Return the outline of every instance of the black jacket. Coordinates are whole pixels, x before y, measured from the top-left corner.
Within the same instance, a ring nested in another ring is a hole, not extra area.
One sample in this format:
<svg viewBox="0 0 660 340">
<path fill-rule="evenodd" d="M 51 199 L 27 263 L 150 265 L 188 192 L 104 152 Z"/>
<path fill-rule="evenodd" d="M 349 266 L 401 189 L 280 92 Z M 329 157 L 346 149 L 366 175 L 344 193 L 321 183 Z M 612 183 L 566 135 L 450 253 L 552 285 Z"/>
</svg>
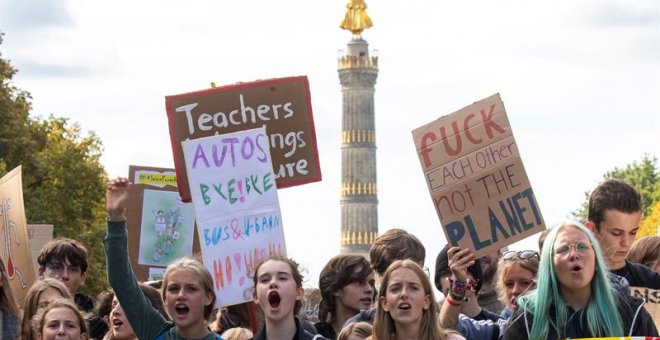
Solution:
<svg viewBox="0 0 660 340">
<path fill-rule="evenodd" d="M 94 309 L 94 300 L 90 297 L 81 293 L 76 293 L 74 296 L 74 300 L 79 310 L 85 313 L 86 317 L 89 327 L 89 339 L 102 339 L 108 331 L 109 327 L 105 320 L 99 317 L 98 313 Z"/>
<path fill-rule="evenodd" d="M 624 336 L 658 336 L 658 332 L 652 318 L 643 306 L 644 301 L 643 299 L 630 296 L 622 296 L 615 293 L 615 298 L 618 298 L 617 311 L 621 316 L 624 334 Z M 556 334 L 550 325 L 547 339 L 551 340 L 570 338 L 590 338 L 596 336 L 591 334 L 586 326 L 586 314 L 583 310 L 575 311 L 567 305 L 567 322 L 565 327 L 560 335 Z M 504 335 L 504 340 L 521 340 L 528 339 L 532 328 L 533 316 L 528 313 L 524 313 L 520 307 L 510 319 L 508 326 Z M 555 314 L 552 306 L 549 315 L 552 318 Z"/>
<path fill-rule="evenodd" d="M 314 326 L 319 334 L 331 340 L 335 340 L 337 339 L 337 335 L 333 328 L 331 324 L 318 322 L 314 324 Z"/>
<path fill-rule="evenodd" d="M 295 317 L 296 332 L 292 340 L 329 340 L 321 335 L 315 335 L 305 330 L 299 319 Z M 254 338 L 254 340 L 266 340 L 267 338 L 266 336 L 267 332 L 265 324 L 259 331 Z M 287 340 L 286 338 L 281 340 Z"/>
<path fill-rule="evenodd" d="M 611 272 L 627 279 L 629 283 L 630 287 L 643 287 L 653 289 L 660 289 L 660 274 L 641 264 L 630 262 L 626 260 L 625 262 L 625 266 L 620 269 L 612 271 Z"/>
</svg>

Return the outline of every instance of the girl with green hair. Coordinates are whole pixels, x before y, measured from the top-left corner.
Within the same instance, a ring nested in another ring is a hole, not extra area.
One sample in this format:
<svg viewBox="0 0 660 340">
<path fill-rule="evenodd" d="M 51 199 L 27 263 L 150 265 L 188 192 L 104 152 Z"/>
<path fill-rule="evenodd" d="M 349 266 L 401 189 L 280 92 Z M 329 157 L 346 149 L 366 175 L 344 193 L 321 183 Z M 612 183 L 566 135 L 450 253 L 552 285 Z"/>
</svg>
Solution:
<svg viewBox="0 0 660 340">
<path fill-rule="evenodd" d="M 524 296 L 520 297 L 517 303 L 519 307 L 510 320 L 504 339 L 556 339 L 625 336 L 657 336 L 658 332 L 650 316 L 643 307 L 643 300 L 627 296 L 622 296 L 613 289 L 608 278 L 608 269 L 595 236 L 579 222 L 566 222 L 552 229 L 548 234 L 540 254 L 537 289 Z"/>
</svg>

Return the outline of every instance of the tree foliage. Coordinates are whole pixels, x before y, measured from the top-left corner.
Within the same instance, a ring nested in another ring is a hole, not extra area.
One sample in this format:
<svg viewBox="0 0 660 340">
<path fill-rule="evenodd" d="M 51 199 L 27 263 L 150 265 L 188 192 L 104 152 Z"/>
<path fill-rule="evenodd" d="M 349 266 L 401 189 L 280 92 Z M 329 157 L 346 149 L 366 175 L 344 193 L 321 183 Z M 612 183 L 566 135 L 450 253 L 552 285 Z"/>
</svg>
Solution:
<svg viewBox="0 0 660 340">
<path fill-rule="evenodd" d="M 603 175 L 603 180 L 612 179 L 621 179 L 626 181 L 638 190 L 642 196 L 643 206 L 643 220 L 639 228 L 646 227 L 638 233 L 638 237 L 649 235 L 654 235 L 657 231 L 645 230 L 648 228 L 647 223 L 651 223 L 649 219 L 653 218 L 653 211 L 660 209 L 656 207 L 660 201 L 660 170 L 657 163 L 657 158 L 645 155 L 639 162 L 635 161 L 623 168 L 615 168 Z M 590 193 L 588 190 L 585 194 L 585 200 L 580 209 L 573 213 L 574 217 L 584 220 L 587 220 L 588 201 Z M 660 211 L 658 211 L 654 214 L 660 214 Z"/>
<path fill-rule="evenodd" d="M 640 225 L 640 228 L 637 235 L 638 239 L 645 236 L 650 236 L 658 234 L 658 229 L 660 226 L 660 200 L 655 202 L 655 203 L 651 209 L 649 214 L 645 217 Z"/>
<path fill-rule="evenodd" d="M 19 165 L 23 166 L 23 186 L 26 218 L 29 224 L 54 224 L 54 237 L 62 236 L 77 239 L 87 247 L 90 253 L 85 292 L 94 295 L 107 287 L 104 252 L 101 243 L 105 228 L 104 218 L 105 190 L 107 176 L 100 162 L 102 147 L 100 139 L 93 133 L 83 134 L 79 125 L 75 123 L 71 124 L 64 118 L 49 117 L 45 119 L 30 117 L 31 103 L 30 94 L 15 87 L 12 83 L 12 78 L 16 72 L 9 62 L 0 56 L 0 159 L 0 176 Z"/>
</svg>

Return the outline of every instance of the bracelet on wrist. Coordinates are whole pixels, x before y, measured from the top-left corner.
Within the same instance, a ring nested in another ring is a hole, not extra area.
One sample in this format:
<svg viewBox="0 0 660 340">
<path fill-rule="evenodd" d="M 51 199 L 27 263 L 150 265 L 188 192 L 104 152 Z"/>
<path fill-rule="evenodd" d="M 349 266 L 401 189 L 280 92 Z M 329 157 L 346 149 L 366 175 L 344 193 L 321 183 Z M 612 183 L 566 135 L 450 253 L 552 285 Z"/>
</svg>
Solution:
<svg viewBox="0 0 660 340">
<path fill-rule="evenodd" d="M 446 299 L 447 303 L 448 303 L 452 306 L 456 307 L 460 307 L 461 305 L 461 301 L 457 301 L 452 298 L 451 296 L 447 296 Z"/>
<path fill-rule="evenodd" d="M 465 302 L 469 301 L 469 297 L 468 299 L 465 295 L 462 295 L 458 294 L 453 291 L 450 290 L 449 293 L 448 298 L 450 298 L 457 302 Z"/>
<path fill-rule="evenodd" d="M 453 290 L 454 289 L 460 290 L 464 290 L 467 288 L 468 282 L 467 280 L 465 281 L 458 280 L 454 279 L 451 277 L 448 278 L 449 282 L 449 283 Z"/>
</svg>

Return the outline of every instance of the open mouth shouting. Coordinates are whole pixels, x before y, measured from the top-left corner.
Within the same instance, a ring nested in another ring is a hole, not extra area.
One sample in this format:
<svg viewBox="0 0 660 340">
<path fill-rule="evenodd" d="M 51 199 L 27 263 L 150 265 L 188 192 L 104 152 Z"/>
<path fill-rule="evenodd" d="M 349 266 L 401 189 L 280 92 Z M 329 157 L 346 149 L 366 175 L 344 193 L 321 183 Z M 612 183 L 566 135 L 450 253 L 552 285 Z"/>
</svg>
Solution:
<svg viewBox="0 0 660 340">
<path fill-rule="evenodd" d="M 179 303 L 175 305 L 175 309 L 177 318 L 184 318 L 189 314 L 190 310 L 190 308 L 186 305 L 182 303 Z"/>
<path fill-rule="evenodd" d="M 570 272 L 573 274 L 578 274 L 582 272 L 583 267 L 579 265 L 574 265 L 573 267 L 572 265 Z"/>
<path fill-rule="evenodd" d="M 401 302 L 397 307 L 399 310 L 405 313 L 409 311 L 411 308 L 411 307 L 410 303 L 406 302 Z"/>
<path fill-rule="evenodd" d="M 116 318 L 113 318 L 111 323 L 113 328 L 116 329 L 120 328 L 124 323 L 120 319 Z"/>
<path fill-rule="evenodd" d="M 271 308 L 271 309 L 275 310 L 279 308 L 281 302 L 281 298 L 278 292 L 276 291 L 272 291 L 268 293 L 268 301 Z"/>
</svg>

